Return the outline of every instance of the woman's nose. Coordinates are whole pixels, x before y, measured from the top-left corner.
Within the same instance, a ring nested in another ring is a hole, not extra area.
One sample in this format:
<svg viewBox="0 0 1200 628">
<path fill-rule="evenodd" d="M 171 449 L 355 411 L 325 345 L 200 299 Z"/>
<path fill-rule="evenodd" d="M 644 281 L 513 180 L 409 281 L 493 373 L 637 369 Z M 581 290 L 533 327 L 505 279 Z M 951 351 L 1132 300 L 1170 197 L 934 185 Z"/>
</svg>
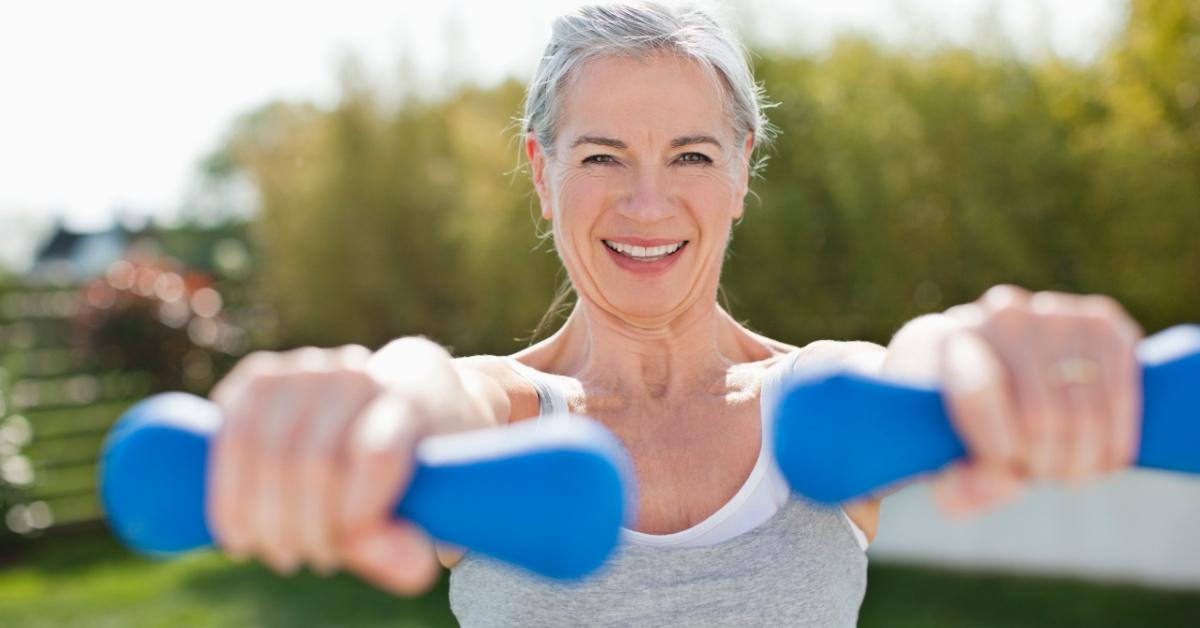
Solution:
<svg viewBox="0 0 1200 628">
<path fill-rule="evenodd" d="M 636 169 L 633 173 L 625 196 L 618 205 L 618 212 L 632 219 L 645 222 L 652 222 L 668 218 L 673 211 L 668 182 L 664 169 L 652 166 L 643 166 Z"/>
</svg>

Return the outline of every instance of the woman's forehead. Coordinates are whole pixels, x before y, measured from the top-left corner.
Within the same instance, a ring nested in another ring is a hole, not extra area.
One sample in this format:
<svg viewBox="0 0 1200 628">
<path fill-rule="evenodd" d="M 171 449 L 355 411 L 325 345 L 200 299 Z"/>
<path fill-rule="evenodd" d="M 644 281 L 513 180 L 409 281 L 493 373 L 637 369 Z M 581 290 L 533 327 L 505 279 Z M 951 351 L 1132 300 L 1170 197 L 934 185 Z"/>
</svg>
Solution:
<svg viewBox="0 0 1200 628">
<path fill-rule="evenodd" d="M 645 57 L 607 56 L 591 60 L 580 68 L 564 90 L 559 140 L 569 146 L 582 136 L 596 136 L 616 138 L 628 144 L 641 141 L 660 143 L 683 136 L 706 135 L 726 138 L 731 130 L 721 86 L 714 72 L 708 71 L 697 62 L 684 56 L 664 53 Z"/>
</svg>

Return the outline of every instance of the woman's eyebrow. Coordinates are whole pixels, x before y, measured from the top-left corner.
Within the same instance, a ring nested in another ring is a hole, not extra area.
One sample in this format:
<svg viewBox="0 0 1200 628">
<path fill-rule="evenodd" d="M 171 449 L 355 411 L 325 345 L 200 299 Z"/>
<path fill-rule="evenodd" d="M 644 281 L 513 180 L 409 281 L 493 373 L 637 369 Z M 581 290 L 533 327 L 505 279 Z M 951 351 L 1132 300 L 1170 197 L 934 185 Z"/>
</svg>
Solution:
<svg viewBox="0 0 1200 628">
<path fill-rule="evenodd" d="M 671 142 L 671 148 L 679 148 L 685 146 L 703 143 L 713 144 L 718 149 L 722 148 L 721 143 L 714 137 L 706 135 L 693 135 L 689 136 L 685 136 L 673 139 Z"/>
<path fill-rule="evenodd" d="M 571 148 L 584 144 L 594 144 L 623 150 L 629 147 L 621 140 L 611 138 L 592 136 L 581 136 L 571 144 Z"/>
<path fill-rule="evenodd" d="M 623 150 L 628 148 L 627 144 L 618 139 L 596 136 L 580 136 L 571 144 L 571 148 L 584 144 L 594 144 Z M 671 141 L 670 146 L 673 148 L 679 148 L 685 146 L 704 143 L 711 144 L 722 150 L 722 144 L 714 137 L 707 135 L 690 135 L 676 138 Z"/>
</svg>

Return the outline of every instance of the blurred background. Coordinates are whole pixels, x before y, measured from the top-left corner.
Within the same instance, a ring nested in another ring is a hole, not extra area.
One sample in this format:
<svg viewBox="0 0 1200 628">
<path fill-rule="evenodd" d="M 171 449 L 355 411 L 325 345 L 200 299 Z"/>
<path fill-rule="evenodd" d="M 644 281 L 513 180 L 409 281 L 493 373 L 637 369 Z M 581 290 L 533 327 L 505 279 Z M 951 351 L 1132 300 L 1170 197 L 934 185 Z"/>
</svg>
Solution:
<svg viewBox="0 0 1200 628">
<path fill-rule="evenodd" d="M 415 601 L 391 598 L 347 576 L 276 578 L 261 567 L 203 554 L 168 563 L 145 562 L 116 546 L 99 520 L 93 470 L 102 435 L 121 410 L 152 391 L 178 389 L 203 393 L 248 350 L 358 342 L 375 348 L 397 335 L 424 334 L 462 355 L 512 352 L 553 331 L 566 310 L 551 307 L 565 276 L 546 241 L 515 138 L 522 91 L 563 2 L 480 2 L 435 3 L 135 2 L 7 4 L 0 8 L 0 531 L 0 626 L 452 625 L 444 584 Z M 885 342 L 907 319 L 974 299 L 994 283 L 1113 295 L 1151 332 L 1200 315 L 1200 0 L 843 0 L 839 3 L 756 0 L 724 7 L 753 49 L 781 135 L 733 241 L 722 284 L 729 309 L 754 330 L 799 345 L 821 337 Z M 919 487 L 886 501 L 862 616 L 863 626 L 1200 626 L 1200 481 L 1131 471 L 1077 492 L 1041 487 L 1006 509 L 967 523 L 941 520 Z"/>
</svg>

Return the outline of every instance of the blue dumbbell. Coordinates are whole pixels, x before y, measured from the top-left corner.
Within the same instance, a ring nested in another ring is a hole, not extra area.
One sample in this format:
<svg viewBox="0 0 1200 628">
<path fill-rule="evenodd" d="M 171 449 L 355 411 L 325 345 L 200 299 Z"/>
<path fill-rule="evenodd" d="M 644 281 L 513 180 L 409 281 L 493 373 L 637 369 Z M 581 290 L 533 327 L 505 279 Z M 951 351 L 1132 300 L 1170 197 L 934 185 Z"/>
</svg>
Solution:
<svg viewBox="0 0 1200 628">
<path fill-rule="evenodd" d="M 599 424 L 583 417 L 568 416 L 542 422 L 521 422 L 508 426 L 426 438 L 417 447 L 415 471 L 410 485 L 395 507 L 395 515 L 415 522 L 436 539 L 485 554 L 556 579 L 582 578 L 603 563 L 616 544 L 622 524 L 632 516 L 633 477 L 627 454 L 615 437 Z M 204 513 L 209 440 L 223 420 L 215 403 L 184 393 L 163 393 L 137 403 L 121 416 L 107 437 L 101 459 L 100 496 L 110 526 L 128 547 L 151 555 L 169 555 L 214 544 Z"/>
<path fill-rule="evenodd" d="M 793 490 L 818 502 L 839 503 L 860 497 L 907 478 L 939 469 L 967 454 L 952 426 L 938 389 L 910 386 L 851 373 L 816 371 L 798 374 L 781 397 L 775 412 L 775 458 Z M 1139 467 L 1195 474 L 1200 473 L 1200 325 L 1176 326 L 1143 340 L 1136 351 L 1143 368 L 1143 406 L 1140 448 L 1136 463 Z"/>
</svg>

